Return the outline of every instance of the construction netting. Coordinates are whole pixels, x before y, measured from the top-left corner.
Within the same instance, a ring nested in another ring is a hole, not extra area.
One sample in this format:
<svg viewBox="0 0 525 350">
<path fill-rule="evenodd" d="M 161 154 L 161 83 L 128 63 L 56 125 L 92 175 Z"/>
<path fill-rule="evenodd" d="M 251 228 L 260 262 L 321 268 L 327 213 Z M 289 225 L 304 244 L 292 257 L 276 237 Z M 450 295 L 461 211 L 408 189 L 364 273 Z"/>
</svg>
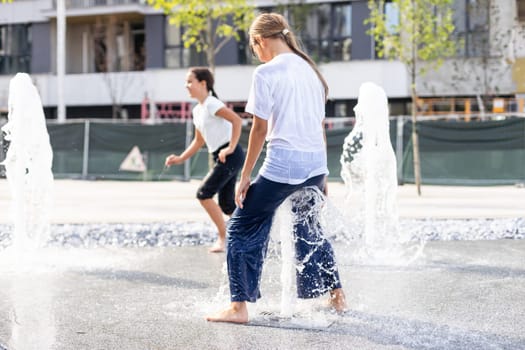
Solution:
<svg viewBox="0 0 525 350">
<path fill-rule="evenodd" d="M 208 153 L 205 147 L 183 165 L 164 169 L 164 160 L 171 153 L 181 153 L 193 139 L 193 127 L 191 120 L 158 124 L 123 123 L 83 120 L 59 124 L 55 122 L 48 122 L 48 130 L 54 154 L 53 171 L 56 178 L 108 179 L 123 180 L 162 180 L 200 178 L 206 175 L 209 165 Z M 417 127 L 420 149 L 422 184 L 488 185 L 525 183 L 525 118 L 514 116 L 500 117 L 466 121 L 454 118 L 427 119 L 418 121 Z M 412 154 L 412 124 L 409 117 L 397 117 L 390 120 L 391 141 L 396 154 L 398 170 L 398 180 L 401 184 L 414 182 Z M 331 180 L 340 180 L 340 160 L 344 138 L 352 131 L 353 119 L 345 118 L 328 124 L 327 133 L 329 176 Z M 240 143 L 246 149 L 248 143 L 249 125 L 244 125 Z M 0 139 L 3 145 L 0 149 L 0 160 L 4 159 L 7 143 Z M 264 150 L 254 172 L 260 167 L 264 154 Z"/>
<path fill-rule="evenodd" d="M 525 118 L 508 117 L 497 120 L 463 121 L 459 120 L 442 120 L 422 121 L 416 124 L 420 147 L 420 152 L 422 183 L 439 184 L 486 185 L 525 183 Z M 406 182 L 413 182 L 412 141 L 410 136 L 412 128 L 412 123 L 408 121 L 404 123 L 403 142 L 405 150 L 402 165 L 402 180 Z"/>
</svg>

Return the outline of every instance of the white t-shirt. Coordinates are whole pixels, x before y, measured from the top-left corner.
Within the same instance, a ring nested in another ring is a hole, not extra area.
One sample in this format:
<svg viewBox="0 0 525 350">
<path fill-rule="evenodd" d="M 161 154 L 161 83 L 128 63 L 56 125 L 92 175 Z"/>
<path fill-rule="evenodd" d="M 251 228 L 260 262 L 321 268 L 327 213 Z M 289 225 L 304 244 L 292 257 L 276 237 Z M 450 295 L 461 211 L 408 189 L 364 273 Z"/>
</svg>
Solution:
<svg viewBox="0 0 525 350">
<path fill-rule="evenodd" d="M 250 92 L 245 111 L 268 121 L 268 130 L 266 138 L 268 142 L 266 158 L 259 174 L 273 181 L 284 183 L 295 184 L 301 183 L 314 176 L 328 173 L 326 155 L 326 145 L 324 141 L 324 132 L 322 124 L 325 114 L 325 99 L 323 86 L 314 70 L 304 59 L 292 52 L 278 55 L 268 62 L 257 67 L 254 72 Z"/>
<path fill-rule="evenodd" d="M 225 106 L 223 102 L 212 96 L 208 96 L 202 104 L 198 103 L 193 109 L 193 122 L 195 126 L 203 136 L 209 153 L 213 153 L 215 151 L 221 146 L 227 143 L 231 140 L 232 130 L 232 126 L 230 122 L 222 118 L 215 115 L 218 110 Z"/>
</svg>

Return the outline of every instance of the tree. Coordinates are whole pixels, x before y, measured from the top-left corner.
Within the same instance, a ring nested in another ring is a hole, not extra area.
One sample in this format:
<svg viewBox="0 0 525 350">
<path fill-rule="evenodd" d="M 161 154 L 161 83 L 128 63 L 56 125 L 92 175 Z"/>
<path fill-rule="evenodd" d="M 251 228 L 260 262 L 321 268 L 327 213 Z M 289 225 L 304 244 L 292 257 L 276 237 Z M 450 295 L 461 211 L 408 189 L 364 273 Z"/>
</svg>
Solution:
<svg viewBox="0 0 525 350">
<path fill-rule="evenodd" d="M 364 22 L 372 25 L 369 33 L 375 39 L 378 56 L 401 61 L 407 68 L 410 77 L 412 128 L 412 141 L 415 183 L 416 183 L 418 195 L 421 195 L 421 176 L 419 147 L 417 129 L 417 109 L 416 105 L 417 95 L 416 77 L 424 74 L 431 68 L 436 69 L 442 64 L 444 58 L 454 55 L 455 51 L 455 42 L 451 40 L 454 29 L 452 13 L 452 0 L 393 0 L 389 3 L 399 16 L 397 23 L 389 21 L 385 13 L 385 0 L 369 0 L 370 17 Z"/>
<path fill-rule="evenodd" d="M 186 48 L 193 46 L 199 52 L 204 51 L 210 68 L 214 73 L 215 67 L 215 56 L 228 41 L 233 38 L 240 41 L 240 31 L 246 31 L 254 17 L 255 10 L 253 6 L 249 4 L 247 0 L 148 0 L 148 3 L 157 9 L 161 9 L 169 18 L 170 24 L 183 27 L 184 33 L 182 39 Z"/>
</svg>

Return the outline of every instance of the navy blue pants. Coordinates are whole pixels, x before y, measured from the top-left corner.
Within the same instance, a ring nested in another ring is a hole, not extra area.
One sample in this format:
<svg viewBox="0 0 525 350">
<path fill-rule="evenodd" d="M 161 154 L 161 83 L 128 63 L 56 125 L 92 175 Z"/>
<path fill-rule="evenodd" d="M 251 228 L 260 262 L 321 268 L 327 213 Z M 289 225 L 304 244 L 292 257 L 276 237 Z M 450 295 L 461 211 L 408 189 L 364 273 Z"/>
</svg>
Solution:
<svg viewBox="0 0 525 350">
<path fill-rule="evenodd" d="M 237 302 L 244 301 L 255 302 L 260 296 L 259 288 L 263 263 L 266 255 L 272 221 L 276 210 L 289 196 L 306 187 L 315 186 L 322 190 L 324 186 L 324 174 L 309 179 L 302 184 L 294 185 L 273 182 L 259 175 L 251 185 L 246 195 L 242 208 L 236 208 L 228 225 L 228 236 L 227 259 L 230 287 L 231 301 Z M 296 201 L 292 200 L 292 210 L 299 219 L 294 224 L 295 245 L 297 261 L 303 261 L 303 268 L 296 271 L 297 285 L 297 293 L 299 298 L 313 298 L 337 288 L 341 288 L 340 280 L 335 261 L 332 247 L 321 232 L 317 214 L 311 210 L 314 203 L 310 201 L 302 201 L 300 206 Z"/>
</svg>

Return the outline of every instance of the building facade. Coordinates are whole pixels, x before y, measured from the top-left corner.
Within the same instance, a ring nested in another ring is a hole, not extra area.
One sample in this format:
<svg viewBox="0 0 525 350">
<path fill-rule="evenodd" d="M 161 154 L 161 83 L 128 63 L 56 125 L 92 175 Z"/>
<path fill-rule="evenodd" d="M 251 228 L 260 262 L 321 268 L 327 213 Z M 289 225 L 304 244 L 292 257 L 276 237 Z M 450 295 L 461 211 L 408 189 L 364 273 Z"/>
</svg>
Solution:
<svg viewBox="0 0 525 350">
<path fill-rule="evenodd" d="M 68 118 L 121 118 L 125 119 L 186 117 L 191 100 L 184 86 L 187 67 L 207 64 L 203 54 L 183 47 L 181 28 L 169 24 L 166 16 L 139 0 L 66 0 L 66 53 L 65 100 Z M 432 113 L 440 104 L 427 102 L 443 100 L 459 112 L 468 107 L 474 111 L 481 95 L 519 101 L 525 94 L 525 0 L 454 0 L 455 38 L 460 44 L 455 57 L 447 60 L 439 70 L 430 72 L 417 81 L 419 93 L 429 101 L 422 101 L 422 109 Z M 366 0 L 344 1 L 325 0 L 311 1 L 279 1 L 257 0 L 255 4 L 259 11 L 280 11 L 289 18 L 309 55 L 316 60 L 330 87 L 327 115 L 338 117 L 352 116 L 360 85 L 366 81 L 372 81 L 384 87 L 389 98 L 392 115 L 407 114 L 410 97 L 410 82 L 406 68 L 401 62 L 379 59 L 374 51 L 375 44 L 364 21 L 370 16 Z M 55 0 L 15 0 L 0 4 L 0 111 L 6 112 L 9 80 L 17 72 L 28 72 L 40 91 L 47 118 L 57 118 L 57 13 Z M 232 40 L 216 56 L 216 89 L 222 99 L 240 111 L 247 97 L 252 73 L 257 63 L 250 55 L 245 35 L 240 42 Z M 384 9 L 391 22 L 399 21 L 399 14 L 388 2 Z M 519 102 L 514 108 L 519 111 Z"/>
</svg>

